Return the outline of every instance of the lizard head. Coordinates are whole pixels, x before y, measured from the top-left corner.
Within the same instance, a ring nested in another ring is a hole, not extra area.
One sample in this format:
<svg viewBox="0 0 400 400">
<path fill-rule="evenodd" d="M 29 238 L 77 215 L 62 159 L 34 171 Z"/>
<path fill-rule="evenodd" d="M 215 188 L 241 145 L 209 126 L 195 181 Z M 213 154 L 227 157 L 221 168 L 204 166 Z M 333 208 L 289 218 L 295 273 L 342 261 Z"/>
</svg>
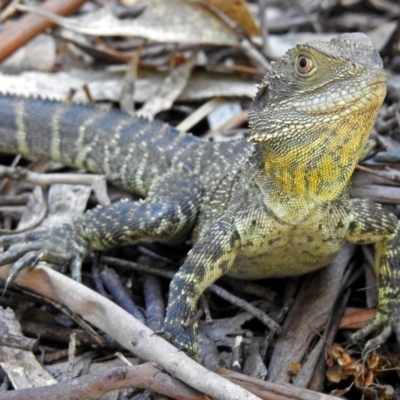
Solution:
<svg viewBox="0 0 400 400">
<path fill-rule="evenodd" d="M 258 92 L 249 111 L 249 119 L 251 130 L 250 142 L 270 142 L 274 148 L 274 142 L 283 140 L 296 141 L 305 145 L 314 141 L 321 136 L 341 133 L 343 139 L 348 135 L 368 136 L 370 132 L 386 92 L 386 76 L 384 72 L 381 58 L 370 38 L 361 32 L 341 35 L 327 42 L 316 41 L 297 46 L 286 53 L 270 70 L 258 88 Z M 353 121 L 357 121 L 356 128 Z"/>
<path fill-rule="evenodd" d="M 341 35 L 328 42 L 310 42 L 291 49 L 276 63 L 263 80 L 249 112 L 250 132 L 250 141 L 255 142 L 255 154 L 259 155 L 262 165 L 263 177 L 268 180 L 268 188 L 269 204 L 281 204 L 274 212 L 281 218 L 291 220 L 302 217 L 312 205 L 338 198 L 348 185 L 355 167 L 363 151 L 381 105 L 386 93 L 386 78 L 381 59 L 371 40 L 361 32 Z M 270 200 L 275 196 L 275 201 Z"/>
</svg>

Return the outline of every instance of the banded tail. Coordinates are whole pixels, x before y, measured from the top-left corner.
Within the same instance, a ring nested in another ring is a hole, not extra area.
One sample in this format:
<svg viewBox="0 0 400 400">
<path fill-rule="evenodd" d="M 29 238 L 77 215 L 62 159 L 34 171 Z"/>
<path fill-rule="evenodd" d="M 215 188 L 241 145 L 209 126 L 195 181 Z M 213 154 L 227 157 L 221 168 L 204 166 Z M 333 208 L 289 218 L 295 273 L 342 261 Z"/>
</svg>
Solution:
<svg viewBox="0 0 400 400">
<path fill-rule="evenodd" d="M 0 152 L 33 156 L 41 159 L 57 161 L 69 166 L 105 175 L 118 174 L 118 179 L 113 183 L 140 195 L 146 194 L 154 178 L 169 168 L 172 160 L 178 149 L 182 150 L 198 139 L 194 137 L 180 132 L 174 128 L 159 121 L 149 121 L 143 118 L 130 116 L 122 111 L 116 110 L 109 111 L 93 105 L 76 105 L 47 100 L 28 99 L 6 95 L 0 95 Z"/>
</svg>

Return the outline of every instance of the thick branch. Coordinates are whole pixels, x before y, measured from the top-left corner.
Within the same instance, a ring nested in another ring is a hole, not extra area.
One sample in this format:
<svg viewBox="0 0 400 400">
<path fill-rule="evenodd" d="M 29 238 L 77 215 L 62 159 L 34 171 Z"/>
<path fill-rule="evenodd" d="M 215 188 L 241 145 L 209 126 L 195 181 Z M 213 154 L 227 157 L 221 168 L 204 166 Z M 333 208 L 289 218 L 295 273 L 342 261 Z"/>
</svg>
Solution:
<svg viewBox="0 0 400 400">
<path fill-rule="evenodd" d="M 47 267 L 39 265 L 35 269 L 22 271 L 15 279 L 15 284 L 23 288 L 34 292 L 66 306 L 73 312 L 80 315 L 86 320 L 113 338 L 121 345 L 143 359 L 155 362 L 161 368 L 190 386 L 216 399 L 227 400 L 256 400 L 258 397 L 211 372 L 197 363 L 146 327 L 114 303 L 86 287 L 59 273 Z M 0 279 L 6 279 L 11 266 L 0 267 Z"/>
</svg>

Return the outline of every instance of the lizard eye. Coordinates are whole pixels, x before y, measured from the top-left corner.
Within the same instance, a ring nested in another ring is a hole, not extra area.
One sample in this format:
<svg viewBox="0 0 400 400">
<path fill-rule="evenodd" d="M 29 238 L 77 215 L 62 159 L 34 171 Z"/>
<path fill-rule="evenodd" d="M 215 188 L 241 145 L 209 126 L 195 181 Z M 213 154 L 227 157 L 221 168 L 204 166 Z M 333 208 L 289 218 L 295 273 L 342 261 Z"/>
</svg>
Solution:
<svg viewBox="0 0 400 400">
<path fill-rule="evenodd" d="M 296 68 L 298 73 L 302 75 L 309 73 L 313 68 L 314 66 L 313 61 L 307 56 L 303 54 L 298 56 Z"/>
</svg>

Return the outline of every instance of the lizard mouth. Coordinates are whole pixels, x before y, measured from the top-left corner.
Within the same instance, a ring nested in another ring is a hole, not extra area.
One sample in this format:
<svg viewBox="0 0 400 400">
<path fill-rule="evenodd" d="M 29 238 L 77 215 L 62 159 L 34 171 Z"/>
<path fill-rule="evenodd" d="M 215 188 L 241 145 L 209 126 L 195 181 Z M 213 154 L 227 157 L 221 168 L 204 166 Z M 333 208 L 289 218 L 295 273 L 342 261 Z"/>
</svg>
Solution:
<svg viewBox="0 0 400 400">
<path fill-rule="evenodd" d="M 356 110 L 355 107 L 359 110 L 363 109 L 369 106 L 373 103 L 375 104 L 379 98 L 382 102 L 386 92 L 386 85 L 387 81 L 385 72 L 379 72 L 371 77 L 367 80 L 351 87 L 348 87 L 347 90 L 329 92 L 328 90 L 318 99 L 311 99 L 293 104 L 295 110 L 302 113 L 311 114 L 314 116 L 325 116 L 336 113 L 340 114 L 344 113 L 349 114 Z"/>
<path fill-rule="evenodd" d="M 381 90 L 383 89 L 386 94 L 386 89 L 387 81 L 385 80 L 381 80 L 383 81 L 378 81 L 374 83 L 370 84 L 370 86 L 369 87 L 373 90 L 371 91 Z"/>
<path fill-rule="evenodd" d="M 382 70 L 381 70 L 376 73 L 367 79 L 367 87 L 368 87 L 373 91 L 379 90 L 380 91 L 383 87 L 384 89 L 383 97 L 386 93 L 387 76 L 386 73 Z"/>
<path fill-rule="evenodd" d="M 371 93 L 377 96 L 382 98 L 382 102 L 386 94 L 387 78 L 386 74 L 382 69 L 375 74 L 373 75 L 368 79 L 367 80 L 367 89 L 369 89 Z"/>
<path fill-rule="evenodd" d="M 386 84 L 387 82 L 386 75 L 380 74 L 367 82 L 367 85 L 363 88 L 356 91 L 352 96 L 352 100 L 347 102 L 343 107 L 339 107 L 337 114 L 341 117 L 348 117 L 352 114 L 363 113 L 369 114 L 369 111 L 376 110 L 376 112 L 379 110 L 380 106 L 384 99 L 386 94 Z"/>
</svg>

